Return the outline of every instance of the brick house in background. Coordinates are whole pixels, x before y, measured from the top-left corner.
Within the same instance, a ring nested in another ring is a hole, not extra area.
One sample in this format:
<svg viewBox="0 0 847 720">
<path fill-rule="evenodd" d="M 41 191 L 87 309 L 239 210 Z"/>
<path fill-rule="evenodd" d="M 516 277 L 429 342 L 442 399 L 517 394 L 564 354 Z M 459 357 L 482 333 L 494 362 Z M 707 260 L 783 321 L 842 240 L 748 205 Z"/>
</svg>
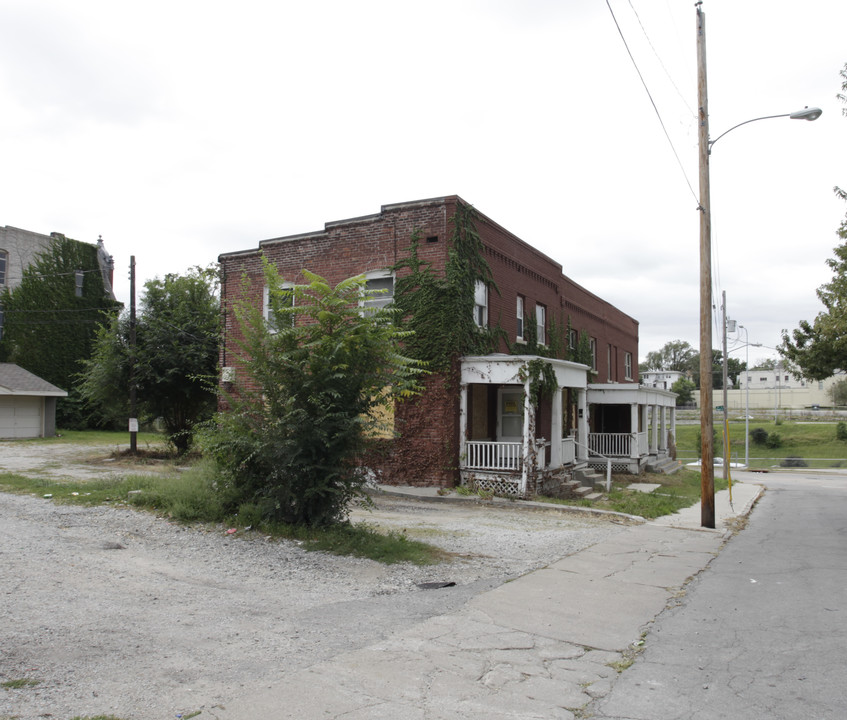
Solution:
<svg viewBox="0 0 847 720">
<path fill-rule="evenodd" d="M 480 327 L 499 327 L 504 335 L 497 353 L 461 357 L 449 371 L 428 376 L 421 397 L 396 405 L 394 419 L 395 438 L 366 462 L 383 483 L 444 486 L 468 483 L 515 496 L 558 493 L 575 479 L 592 478 L 592 465 L 634 472 L 667 456 L 668 428 L 673 433 L 674 394 L 640 388 L 638 381 L 638 322 L 562 274 L 562 266 L 478 212 L 474 221 L 494 283 L 476 285 L 474 319 Z M 419 236 L 418 257 L 442 274 L 447 262 L 457 209 L 468 206 L 457 195 L 383 206 L 378 214 L 327 223 L 323 231 L 261 241 L 257 248 L 220 255 L 224 338 L 221 352 L 222 382 L 249 382 L 239 366 L 235 342 L 239 333 L 229 306 L 248 288 L 250 301 L 267 306 L 260 256 L 272 262 L 286 281 L 301 283 L 303 268 L 324 277 L 333 285 L 353 275 L 365 274 L 368 286 L 386 291 L 376 302 L 391 302 L 396 278 L 392 269 L 407 256 L 413 234 Z M 589 338 L 590 364 L 543 358 L 555 375 L 559 390 L 534 406 L 530 396 L 528 370 L 535 356 L 520 353 L 531 336 L 543 344 L 555 344 L 554 332 L 562 334 L 559 345 L 574 350 L 582 334 Z"/>
</svg>

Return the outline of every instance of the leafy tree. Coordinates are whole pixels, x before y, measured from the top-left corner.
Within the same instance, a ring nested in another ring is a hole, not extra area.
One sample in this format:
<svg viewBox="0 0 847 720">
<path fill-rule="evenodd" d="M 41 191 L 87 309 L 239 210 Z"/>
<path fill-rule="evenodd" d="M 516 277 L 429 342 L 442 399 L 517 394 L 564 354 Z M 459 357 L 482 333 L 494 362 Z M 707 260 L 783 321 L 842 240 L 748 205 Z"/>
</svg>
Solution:
<svg viewBox="0 0 847 720">
<path fill-rule="evenodd" d="M 847 216 L 836 232 L 842 243 L 834 249 L 834 257 L 826 261 L 834 276 L 832 280 L 818 288 L 817 294 L 824 308 L 811 323 L 804 320 L 790 335 L 786 329 L 782 333 L 782 344 L 778 349 L 781 355 L 795 365 L 804 376 L 816 380 L 822 380 L 847 367 Z M 840 73 L 843 80 L 841 89 L 847 92 L 847 63 Z M 834 190 L 837 197 L 847 201 L 847 192 L 836 186 Z M 839 93 L 838 98 L 847 104 L 847 96 Z M 842 109 L 842 113 L 847 115 L 847 109 Z"/>
<path fill-rule="evenodd" d="M 691 403 L 693 399 L 693 393 L 696 388 L 695 383 L 688 379 L 683 377 L 676 381 L 671 388 L 672 392 L 677 393 L 676 405 L 687 405 Z"/>
<path fill-rule="evenodd" d="M 688 342 L 680 340 L 667 342 L 659 351 L 648 352 L 646 359 L 647 369 L 685 371 L 689 369 L 691 359 L 695 354 L 695 350 Z"/>
<path fill-rule="evenodd" d="M 830 390 L 833 406 L 842 406 L 847 405 L 847 379 L 841 379 L 832 384 Z"/>
<path fill-rule="evenodd" d="M 345 519 L 349 503 L 362 493 L 365 479 L 355 462 L 381 422 L 382 409 L 418 392 L 419 363 L 400 354 L 400 342 L 410 336 L 394 324 L 395 307 L 364 310 L 358 305 L 371 295 L 362 276 L 351 278 L 332 288 L 323 278 L 303 270 L 307 285 L 286 286 L 274 267 L 265 261 L 264 271 L 274 327 L 264 321 L 261 310 L 245 296 L 234 308 L 243 340 L 239 343 L 243 366 L 251 382 L 237 385 L 225 398 L 229 409 L 216 415 L 213 425 L 204 433 L 203 444 L 217 463 L 221 476 L 220 487 L 235 510 L 250 511 L 267 521 L 316 526 L 329 525 Z"/>
<path fill-rule="evenodd" d="M 723 388 L 723 369 L 722 367 L 723 357 L 722 351 L 713 349 L 712 354 L 712 367 L 713 389 L 720 390 Z M 689 359 L 687 368 L 697 388 L 700 388 L 700 353 L 696 352 Z M 728 367 L 728 376 L 730 376 L 729 370 L 734 359 L 730 359 Z"/>
<path fill-rule="evenodd" d="M 109 322 L 109 314 L 121 307 L 106 290 L 97 257 L 97 246 L 58 236 L 53 241 L 48 250 L 38 255 L 30 266 L 24 270 L 21 284 L 12 291 L 6 289 L 0 299 L 4 314 L 3 338 L 0 344 L 0 359 L 16 364 L 70 393 L 57 404 L 57 425 L 68 428 L 85 426 L 77 384 L 76 376 L 85 360 L 90 356 L 98 327 Z M 77 271 L 82 271 L 79 295 L 77 289 Z"/>
<path fill-rule="evenodd" d="M 196 424 L 211 417 L 216 407 L 216 394 L 212 385 L 217 368 L 220 317 L 217 293 L 217 271 L 213 268 L 193 268 L 183 275 L 171 274 L 145 282 L 136 325 L 135 374 L 139 415 L 151 420 L 161 418 L 170 441 L 180 453 L 187 451 L 191 445 L 193 429 Z M 130 317 L 125 313 L 98 331 L 93 354 L 84 364 L 80 391 L 90 409 L 112 422 L 125 421 L 129 414 L 130 369 L 131 365 Z"/>
</svg>

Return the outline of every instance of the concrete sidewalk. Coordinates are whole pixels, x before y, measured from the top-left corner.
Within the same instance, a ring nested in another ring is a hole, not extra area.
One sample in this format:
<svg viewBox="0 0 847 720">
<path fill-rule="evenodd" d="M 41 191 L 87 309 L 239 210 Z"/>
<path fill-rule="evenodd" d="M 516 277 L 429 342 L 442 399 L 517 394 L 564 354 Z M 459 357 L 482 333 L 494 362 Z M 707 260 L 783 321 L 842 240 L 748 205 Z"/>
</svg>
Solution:
<svg viewBox="0 0 847 720">
<path fill-rule="evenodd" d="M 481 718 L 493 719 L 574 718 L 574 712 L 609 692 L 618 670 L 637 647 L 646 626 L 681 593 L 684 585 L 716 556 L 727 534 L 726 522 L 749 512 L 762 489 L 756 484 L 743 483 L 734 485 L 732 504 L 727 490 L 716 494 L 716 530 L 700 529 L 700 505 L 659 521 L 634 525 L 603 542 L 475 597 L 459 611 L 435 617 L 412 627 L 400 627 L 384 641 L 279 678 L 278 684 L 261 694 L 232 701 L 227 706 L 203 711 L 220 720 L 295 718 L 299 720 L 342 718 L 346 720 Z M 429 592 L 452 592 L 449 588 Z"/>
</svg>

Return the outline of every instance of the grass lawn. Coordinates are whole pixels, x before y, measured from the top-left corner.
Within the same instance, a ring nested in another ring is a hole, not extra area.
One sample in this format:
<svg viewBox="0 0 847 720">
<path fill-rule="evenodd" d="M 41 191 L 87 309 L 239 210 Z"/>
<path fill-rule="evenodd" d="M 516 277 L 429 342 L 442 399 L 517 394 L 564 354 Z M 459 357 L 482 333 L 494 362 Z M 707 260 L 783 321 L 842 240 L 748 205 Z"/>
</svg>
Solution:
<svg viewBox="0 0 847 720">
<path fill-rule="evenodd" d="M 539 498 L 547 502 L 603 509 L 635 515 L 650 519 L 674 513 L 681 509 L 689 507 L 699 502 L 701 490 L 701 477 L 699 472 L 683 468 L 673 475 L 655 474 L 645 474 L 638 477 L 622 474 L 613 474 L 612 479 L 612 488 L 608 496 L 595 500 L 562 500 L 546 498 Z M 648 493 L 637 490 L 631 490 L 627 487 L 635 482 L 657 484 L 661 486 Z M 725 489 L 727 484 L 722 478 L 714 477 L 715 492 Z"/>
<path fill-rule="evenodd" d="M 749 445 L 750 468 L 770 468 L 790 457 L 803 459 L 809 467 L 828 468 L 847 467 L 847 441 L 836 438 L 837 423 L 814 422 L 810 423 L 784 421 L 779 424 L 756 420 L 748 422 L 750 431 L 760 427 L 771 437 L 775 432 L 781 440 L 779 447 L 769 447 L 763 444 L 754 444 L 751 438 Z M 697 444 L 699 425 L 677 425 L 677 457 L 684 461 L 695 461 L 699 455 Z M 732 462 L 743 462 L 745 454 L 745 423 L 741 421 L 729 421 Z M 716 433 L 715 456 L 723 456 L 722 432 L 722 419 L 715 424 Z"/>
</svg>

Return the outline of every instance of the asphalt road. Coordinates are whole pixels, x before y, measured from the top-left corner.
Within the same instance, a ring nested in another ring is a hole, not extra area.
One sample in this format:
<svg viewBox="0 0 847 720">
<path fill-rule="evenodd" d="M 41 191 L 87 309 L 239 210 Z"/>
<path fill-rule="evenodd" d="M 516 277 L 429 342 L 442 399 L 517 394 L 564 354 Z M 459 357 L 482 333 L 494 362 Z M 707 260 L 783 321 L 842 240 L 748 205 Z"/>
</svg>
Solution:
<svg viewBox="0 0 847 720">
<path fill-rule="evenodd" d="M 747 528 L 730 540 L 724 550 L 689 587 L 682 603 L 658 617 L 646 638 L 645 649 L 635 663 L 621 675 L 612 692 L 593 707 L 593 717 L 620 720 L 711 720 L 719 718 L 753 720 L 847 718 L 847 670 L 844 663 L 847 640 L 847 476 L 811 472 L 804 474 L 771 474 L 758 476 L 768 490 L 752 512 Z"/>
</svg>

